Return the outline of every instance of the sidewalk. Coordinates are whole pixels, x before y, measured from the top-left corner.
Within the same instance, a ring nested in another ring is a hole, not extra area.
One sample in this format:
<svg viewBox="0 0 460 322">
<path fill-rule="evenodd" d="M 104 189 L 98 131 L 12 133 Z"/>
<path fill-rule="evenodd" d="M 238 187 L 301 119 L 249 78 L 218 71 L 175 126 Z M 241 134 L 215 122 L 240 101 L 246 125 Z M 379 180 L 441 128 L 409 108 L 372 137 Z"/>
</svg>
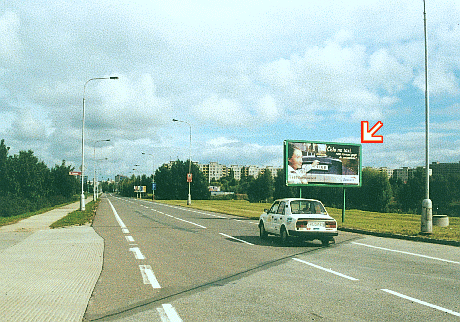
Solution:
<svg viewBox="0 0 460 322">
<path fill-rule="evenodd" d="M 25 219 L 16 224 L 0 227 L 0 321 L 82 321 L 83 316 L 95 285 L 102 269 L 104 243 L 102 238 L 89 226 L 79 226 L 67 228 L 49 229 L 49 225 L 73 211 L 79 208 L 79 202 Z"/>
</svg>

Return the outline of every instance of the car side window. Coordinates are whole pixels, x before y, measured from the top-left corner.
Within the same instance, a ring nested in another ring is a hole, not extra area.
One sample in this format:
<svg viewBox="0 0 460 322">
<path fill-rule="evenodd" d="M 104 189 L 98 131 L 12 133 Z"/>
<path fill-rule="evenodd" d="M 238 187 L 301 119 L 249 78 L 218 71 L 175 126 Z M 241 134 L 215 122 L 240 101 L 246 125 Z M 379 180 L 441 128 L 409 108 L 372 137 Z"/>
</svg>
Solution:
<svg viewBox="0 0 460 322">
<path fill-rule="evenodd" d="M 269 211 L 269 213 L 277 213 L 278 208 L 279 204 L 279 202 L 275 202 L 272 206 Z"/>
<path fill-rule="evenodd" d="M 277 214 L 285 215 L 284 214 L 285 206 L 285 202 L 281 202 L 278 209 Z"/>
</svg>

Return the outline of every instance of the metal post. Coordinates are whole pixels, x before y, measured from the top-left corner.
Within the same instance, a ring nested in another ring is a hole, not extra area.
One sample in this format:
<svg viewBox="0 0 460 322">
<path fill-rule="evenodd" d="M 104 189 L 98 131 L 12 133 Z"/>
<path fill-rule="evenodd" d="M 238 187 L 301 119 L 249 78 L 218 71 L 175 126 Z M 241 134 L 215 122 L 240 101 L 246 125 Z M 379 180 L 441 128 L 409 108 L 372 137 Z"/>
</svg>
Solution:
<svg viewBox="0 0 460 322">
<path fill-rule="evenodd" d="M 81 154 L 82 154 L 81 175 L 81 192 L 80 205 L 80 209 L 81 211 L 85 211 L 85 204 L 84 183 L 84 137 L 85 117 L 85 96 L 86 84 L 90 81 L 86 82 L 84 86 L 83 105 L 82 127 L 82 150 Z"/>
<path fill-rule="evenodd" d="M 152 200 L 155 200 L 155 190 L 153 186 L 155 182 L 154 177 L 155 179 L 155 158 L 153 154 L 147 154 L 151 156 L 152 156 Z M 146 155 L 146 153 L 142 152 L 143 155 Z"/>
<path fill-rule="evenodd" d="M 425 194 L 425 198 L 422 203 L 421 226 L 421 233 L 432 234 L 432 203 L 429 197 L 429 178 L 430 180 L 429 171 L 429 99 L 428 76 L 428 60 L 427 37 L 427 24 L 426 13 L 425 0 L 423 1 L 424 7 L 424 28 L 425 50 L 425 130 L 426 152 L 425 158 L 426 178 Z"/>
<path fill-rule="evenodd" d="M 345 220 L 345 215 L 346 199 L 346 189 L 344 186 L 343 191 L 343 200 L 342 217 L 342 224 Z"/>
<path fill-rule="evenodd" d="M 189 172 L 187 173 L 191 174 L 191 141 L 192 143 L 191 127 L 190 123 L 176 119 L 173 119 L 173 122 L 180 122 L 185 123 L 188 125 L 189 125 L 190 134 L 189 136 L 190 140 L 189 157 Z M 191 205 L 191 183 L 188 179 L 188 192 L 187 205 Z"/>
<path fill-rule="evenodd" d="M 85 99 L 86 87 L 89 82 L 93 80 L 100 80 L 107 79 L 114 80 L 119 78 L 117 77 L 104 77 L 100 78 L 92 78 L 85 82 L 84 86 L 83 97 L 83 104 L 82 113 L 83 111 L 82 120 L 82 150 L 81 155 L 82 153 L 81 175 L 81 192 L 80 205 L 80 209 L 81 211 L 85 211 L 85 204 L 84 183 L 84 167 L 85 169 L 84 160 L 84 143 L 85 139 L 84 135 L 85 121 Z"/>
<path fill-rule="evenodd" d="M 187 173 L 191 174 L 191 144 L 192 140 L 191 131 L 191 125 L 187 123 L 189 125 L 190 131 L 190 136 L 189 134 L 190 139 L 189 152 L 189 172 Z M 188 180 L 188 194 L 187 205 L 191 205 L 191 180 Z"/>
</svg>

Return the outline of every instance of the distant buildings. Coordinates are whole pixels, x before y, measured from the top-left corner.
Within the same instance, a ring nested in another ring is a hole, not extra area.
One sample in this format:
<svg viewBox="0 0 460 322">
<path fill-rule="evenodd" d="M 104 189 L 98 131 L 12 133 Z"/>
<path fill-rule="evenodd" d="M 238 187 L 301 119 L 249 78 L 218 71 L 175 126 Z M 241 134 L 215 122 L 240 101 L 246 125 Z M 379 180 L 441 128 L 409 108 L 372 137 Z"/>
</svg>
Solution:
<svg viewBox="0 0 460 322">
<path fill-rule="evenodd" d="M 272 166 L 262 167 L 251 165 L 244 166 L 238 165 L 232 165 L 228 166 L 220 164 L 217 162 L 211 162 L 207 164 L 201 164 L 197 162 L 193 162 L 207 178 L 208 182 L 217 181 L 222 178 L 229 176 L 232 172 L 235 180 L 240 180 L 243 175 L 248 176 L 252 176 L 256 178 L 267 170 L 269 170 L 273 178 L 277 177 L 278 170 L 283 169 L 282 167 L 276 167 Z M 456 163 L 448 163 L 432 162 L 430 166 L 430 176 L 443 176 L 447 178 L 453 175 L 460 175 L 460 162 Z M 414 174 L 417 168 L 404 167 L 396 169 L 393 169 L 385 167 L 376 168 L 377 170 L 386 174 L 390 178 L 399 179 L 405 183 L 414 176 Z M 117 182 L 127 177 L 121 176 L 116 176 L 115 181 Z M 176 161 L 169 161 L 171 162 L 165 164 L 169 169 Z"/>
<path fill-rule="evenodd" d="M 433 162 L 430 166 L 430 170 L 432 171 L 432 175 L 435 176 L 443 176 L 446 178 L 448 178 L 454 175 L 460 175 L 460 162 L 456 163 L 445 163 Z"/>
<path fill-rule="evenodd" d="M 211 162 L 208 164 L 198 164 L 199 169 L 207 178 L 209 182 L 218 180 L 224 177 L 229 176 L 233 171 L 233 175 L 236 180 L 240 180 L 243 175 L 248 176 L 252 176 L 256 178 L 261 174 L 263 174 L 266 170 L 270 170 L 272 176 L 274 179 L 277 175 L 277 171 L 283 168 L 279 167 L 270 166 L 263 168 L 253 165 L 246 166 L 234 165 L 227 166 L 219 164 L 218 162 Z"/>
<path fill-rule="evenodd" d="M 446 178 L 452 177 L 454 175 L 460 175 L 460 162 L 456 163 L 448 163 L 432 162 L 429 167 L 430 175 L 435 177 L 442 176 Z M 387 174 L 389 178 L 401 179 L 401 181 L 405 183 L 414 176 L 415 168 L 404 167 L 397 169 L 391 169 L 384 167 L 378 168 L 378 170 Z"/>
</svg>

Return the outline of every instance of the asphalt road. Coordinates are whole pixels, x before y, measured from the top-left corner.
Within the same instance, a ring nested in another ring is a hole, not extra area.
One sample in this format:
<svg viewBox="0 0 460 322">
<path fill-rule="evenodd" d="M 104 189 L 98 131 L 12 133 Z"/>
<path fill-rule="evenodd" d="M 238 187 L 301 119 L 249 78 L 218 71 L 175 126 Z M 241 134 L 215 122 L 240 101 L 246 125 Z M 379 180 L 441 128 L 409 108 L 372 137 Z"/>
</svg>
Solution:
<svg viewBox="0 0 460 322">
<path fill-rule="evenodd" d="M 460 248 L 358 235 L 340 231 L 335 244 L 322 248 L 320 242 L 294 242 L 282 248 L 275 237 L 262 242 L 258 236 L 257 221 L 214 213 L 159 204 L 146 201 L 108 196 L 100 204 L 93 226 L 96 231 L 105 240 L 104 267 L 85 314 L 85 320 L 100 321 L 344 321 L 460 321 Z"/>
</svg>

